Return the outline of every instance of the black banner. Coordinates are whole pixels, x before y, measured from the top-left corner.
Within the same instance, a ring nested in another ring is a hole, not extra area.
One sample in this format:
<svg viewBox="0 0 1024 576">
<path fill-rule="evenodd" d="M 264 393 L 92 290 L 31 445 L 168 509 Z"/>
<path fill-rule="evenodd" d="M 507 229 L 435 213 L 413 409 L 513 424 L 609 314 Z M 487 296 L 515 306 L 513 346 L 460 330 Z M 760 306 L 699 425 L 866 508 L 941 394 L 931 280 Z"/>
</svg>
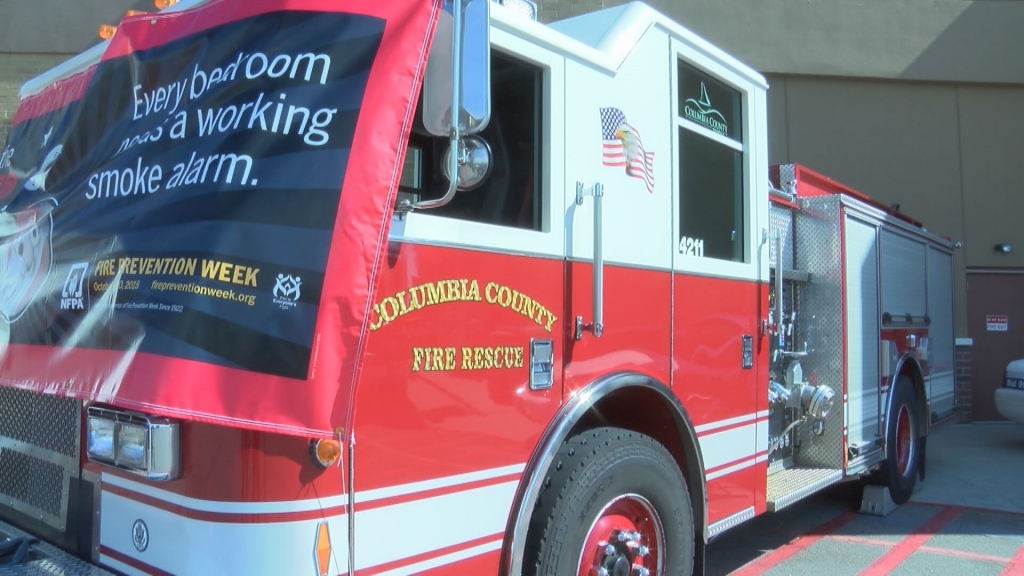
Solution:
<svg viewBox="0 0 1024 576">
<path fill-rule="evenodd" d="M 150 352 L 286 377 L 306 378 L 323 279 L 351 144 L 369 73 L 382 38 L 384 21 L 370 16 L 298 11 L 276 12 L 232 22 L 149 49 L 99 63 L 79 100 L 15 124 L 0 159 L 0 310 L 13 343 Z"/>
</svg>

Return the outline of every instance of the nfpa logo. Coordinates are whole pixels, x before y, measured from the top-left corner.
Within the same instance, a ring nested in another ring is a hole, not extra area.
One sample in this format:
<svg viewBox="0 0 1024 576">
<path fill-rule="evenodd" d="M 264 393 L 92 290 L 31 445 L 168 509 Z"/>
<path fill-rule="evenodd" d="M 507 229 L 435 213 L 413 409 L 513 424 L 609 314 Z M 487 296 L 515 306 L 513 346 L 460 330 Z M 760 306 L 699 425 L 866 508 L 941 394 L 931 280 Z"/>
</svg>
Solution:
<svg viewBox="0 0 1024 576">
<path fill-rule="evenodd" d="M 83 289 L 89 264 L 85 262 L 81 262 L 72 265 L 63 286 L 60 308 L 64 310 L 84 310 Z"/>
<path fill-rule="evenodd" d="M 278 305 L 283 309 L 296 306 L 301 294 L 301 277 L 282 274 L 278 274 L 273 291 L 274 297 L 273 302 Z"/>
</svg>

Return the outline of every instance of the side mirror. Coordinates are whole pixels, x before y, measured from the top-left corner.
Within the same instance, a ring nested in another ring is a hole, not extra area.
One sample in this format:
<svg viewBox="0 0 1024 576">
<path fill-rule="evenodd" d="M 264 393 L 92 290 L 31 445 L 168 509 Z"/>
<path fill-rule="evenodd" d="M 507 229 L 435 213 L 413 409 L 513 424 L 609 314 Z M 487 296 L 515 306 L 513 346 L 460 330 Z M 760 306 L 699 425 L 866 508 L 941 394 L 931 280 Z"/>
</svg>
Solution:
<svg viewBox="0 0 1024 576">
<path fill-rule="evenodd" d="M 458 132 L 463 135 L 474 134 L 487 127 L 490 115 L 490 45 L 489 32 L 490 0 L 444 0 L 427 64 L 423 85 L 423 122 L 427 131 L 436 136 L 450 136 L 453 121 L 452 102 L 458 102 Z M 456 99 L 453 89 L 458 92 Z"/>
<path fill-rule="evenodd" d="M 464 144 L 463 136 L 474 134 L 486 128 L 490 115 L 490 45 L 489 32 L 490 0 L 444 0 L 427 64 L 423 88 L 423 122 L 427 131 L 435 136 L 448 136 L 450 153 L 446 154 L 446 174 L 449 179 L 449 187 L 443 198 L 413 203 L 407 200 L 400 203 L 395 209 L 402 214 L 417 209 L 437 208 L 448 204 L 457 192 L 460 181 L 473 187 L 479 184 L 478 178 L 489 170 L 489 151 L 476 146 L 469 147 Z M 467 169 L 461 167 L 472 158 L 479 158 L 481 154 L 487 158 L 485 163 L 476 162 Z"/>
</svg>

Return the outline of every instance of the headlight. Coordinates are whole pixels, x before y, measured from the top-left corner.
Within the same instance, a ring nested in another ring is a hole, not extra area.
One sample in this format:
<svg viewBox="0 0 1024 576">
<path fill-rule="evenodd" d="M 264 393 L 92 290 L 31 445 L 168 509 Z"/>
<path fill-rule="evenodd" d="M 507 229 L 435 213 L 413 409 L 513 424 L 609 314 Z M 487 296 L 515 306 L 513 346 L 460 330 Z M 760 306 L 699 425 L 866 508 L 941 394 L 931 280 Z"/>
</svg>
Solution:
<svg viewBox="0 0 1024 576">
<path fill-rule="evenodd" d="M 165 418 L 127 411 L 96 406 L 88 408 L 87 425 L 87 456 L 92 461 L 142 475 L 151 480 L 171 480 L 177 478 L 180 472 L 179 427 L 177 423 Z"/>
<path fill-rule="evenodd" d="M 89 417 L 87 423 L 87 452 L 90 457 L 94 457 L 113 460 L 114 456 L 114 421 Z"/>
<path fill-rule="evenodd" d="M 148 431 L 146 427 L 128 423 L 118 423 L 116 427 L 116 461 L 120 464 L 135 468 L 145 468 L 147 463 Z"/>
</svg>

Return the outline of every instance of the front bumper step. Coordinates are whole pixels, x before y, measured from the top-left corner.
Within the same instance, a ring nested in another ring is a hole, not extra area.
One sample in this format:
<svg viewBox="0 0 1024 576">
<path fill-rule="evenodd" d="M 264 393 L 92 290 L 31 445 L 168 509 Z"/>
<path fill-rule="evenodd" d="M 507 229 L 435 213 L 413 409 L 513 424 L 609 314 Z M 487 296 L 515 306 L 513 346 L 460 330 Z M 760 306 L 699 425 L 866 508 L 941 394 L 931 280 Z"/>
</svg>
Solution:
<svg viewBox="0 0 1024 576">
<path fill-rule="evenodd" d="M 15 576 L 29 575 L 36 576 L 50 575 L 73 576 L 107 576 L 113 574 L 101 568 L 79 559 L 43 541 L 39 541 L 30 547 L 29 551 L 21 563 L 14 565 L 5 565 L 6 557 L 0 557 L 0 574 Z M 0 542 L 10 538 L 32 538 L 32 536 L 7 523 L 0 521 Z"/>
</svg>

